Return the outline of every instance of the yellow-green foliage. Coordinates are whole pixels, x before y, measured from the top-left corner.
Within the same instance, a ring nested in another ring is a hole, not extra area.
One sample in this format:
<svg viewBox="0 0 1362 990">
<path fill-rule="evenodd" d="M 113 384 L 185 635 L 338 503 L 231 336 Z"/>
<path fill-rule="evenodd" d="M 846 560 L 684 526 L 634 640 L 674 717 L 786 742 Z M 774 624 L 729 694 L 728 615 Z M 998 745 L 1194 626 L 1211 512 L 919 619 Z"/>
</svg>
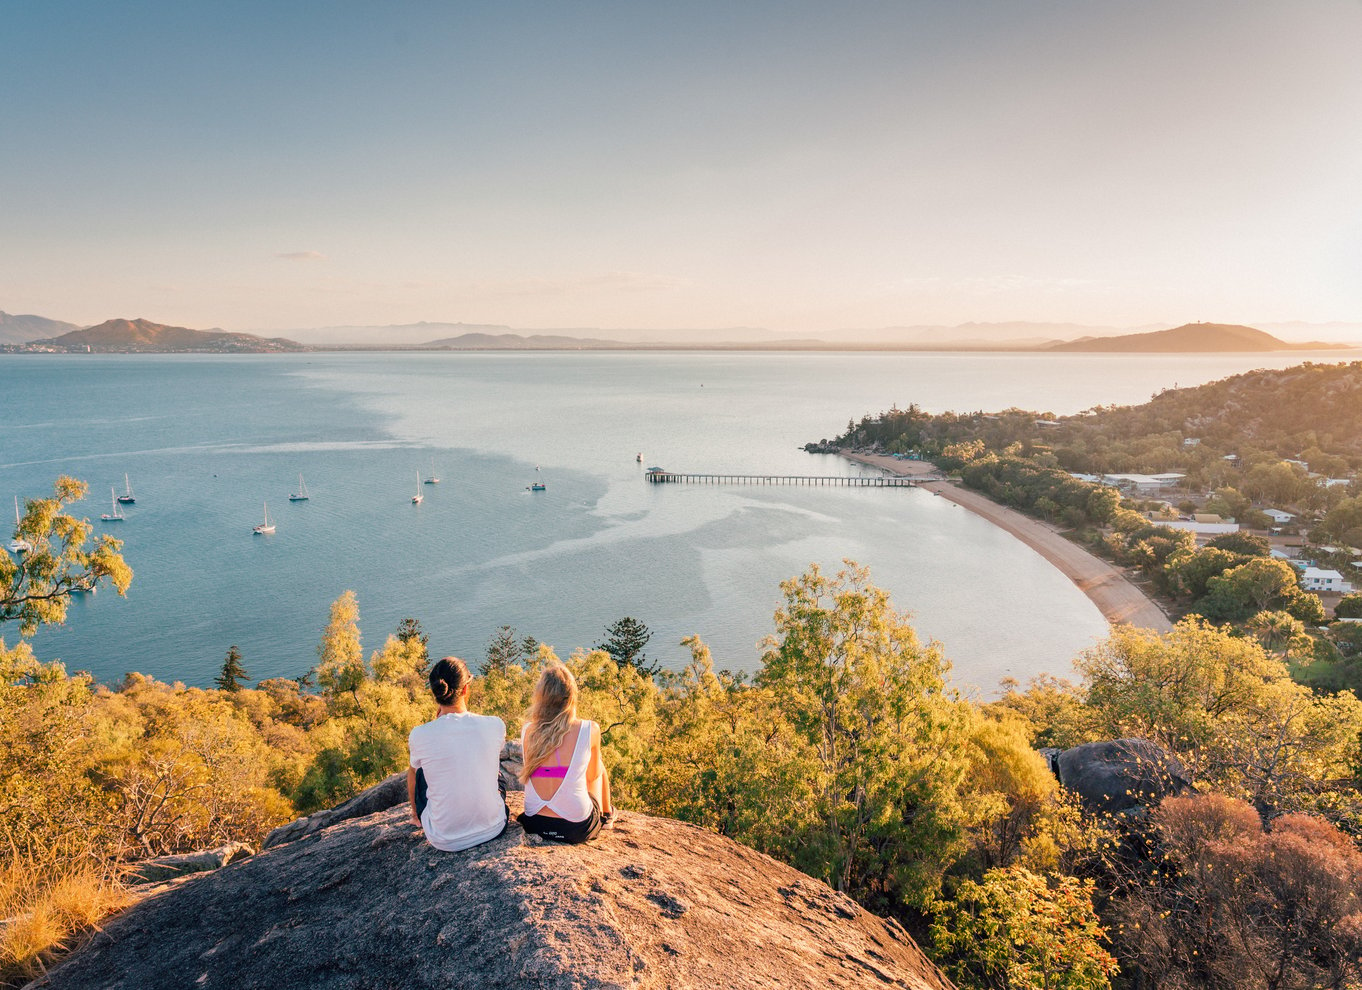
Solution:
<svg viewBox="0 0 1362 990">
<path fill-rule="evenodd" d="M 687 668 L 648 679 L 602 650 L 572 652 L 565 662 L 579 682 L 579 714 L 598 723 L 618 805 L 695 822 L 776 856 L 923 931 L 934 916 L 942 929 L 937 945 L 966 986 L 1102 988 L 1112 973 L 1091 908 L 1092 888 L 1069 877 L 1093 849 L 1113 841 L 1078 814 L 1033 748 L 1139 734 L 1176 751 L 1200 781 L 1269 806 L 1320 811 L 1356 826 L 1361 704 L 1349 693 L 1320 697 L 1291 681 L 1282 659 L 1259 643 L 1190 619 L 1165 636 L 1122 628 L 1078 660 L 1082 686 L 1043 677 L 982 707 L 959 697 L 947 685 L 949 666 L 938 643 L 924 643 L 864 570 L 851 563 L 831 577 L 815 567 L 786 583 L 759 673 L 752 682 L 717 670 L 705 643 L 691 636 Z M 5 948 L 21 973 L 89 922 L 66 908 L 22 906 L 89 902 L 93 918 L 119 901 L 108 878 L 118 862 L 237 839 L 254 842 L 279 821 L 341 801 L 407 765 L 409 730 L 435 716 L 420 641 L 391 637 L 365 661 L 356 599 L 348 591 L 335 603 L 318 654 L 318 694 L 279 677 L 239 691 L 191 688 L 134 674 L 112 689 L 37 660 L 25 643 L 0 650 L 0 870 L 9 885 L 0 895 L 0 915 L 33 917 L 29 927 L 7 927 Z M 544 644 L 535 654 L 491 665 L 473 684 L 471 709 L 500 716 L 516 739 L 538 674 L 557 654 Z M 1276 647 L 1296 626 L 1265 619 L 1259 635 Z"/>
<path fill-rule="evenodd" d="M 1116 960 L 1102 945 L 1104 935 L 1093 906 L 1094 882 L 1061 875 L 1042 876 L 1020 866 L 988 871 L 979 882 L 967 879 L 959 884 L 953 900 L 940 902 L 931 930 L 937 957 L 961 987 L 996 990 L 1106 990 L 1118 969 Z"/>
<path fill-rule="evenodd" d="M 1199 782 L 1266 807 L 1286 810 L 1356 808 L 1357 791 L 1349 782 L 1356 774 L 1359 739 L 1362 735 L 1362 702 L 1346 691 L 1330 696 L 1317 695 L 1291 679 L 1287 664 L 1258 644 L 1192 617 L 1182 621 L 1166 636 L 1122 626 L 1075 662 L 1088 681 L 1086 701 L 1099 737 L 1139 736 L 1157 741 L 1180 757 Z"/>
<path fill-rule="evenodd" d="M 122 596 L 132 580 L 133 572 L 119 553 L 122 543 L 105 533 L 87 547 L 94 528 L 88 521 L 64 513 L 65 506 L 83 499 L 89 486 L 76 479 L 64 476 L 57 478 L 52 498 L 30 500 L 14 534 L 28 542 L 30 549 L 18 558 L 0 552 L 0 622 L 17 621 L 22 636 L 32 635 L 40 625 L 63 622 L 72 590 L 89 590 L 106 579 Z"/>
</svg>

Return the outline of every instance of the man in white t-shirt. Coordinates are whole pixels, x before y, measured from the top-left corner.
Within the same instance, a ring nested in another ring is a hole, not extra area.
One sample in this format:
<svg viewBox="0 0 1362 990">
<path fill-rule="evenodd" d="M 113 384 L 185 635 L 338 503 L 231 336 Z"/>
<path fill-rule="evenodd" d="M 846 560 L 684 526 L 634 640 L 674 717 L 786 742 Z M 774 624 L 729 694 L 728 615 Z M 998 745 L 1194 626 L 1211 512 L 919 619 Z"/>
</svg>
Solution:
<svg viewBox="0 0 1362 990">
<path fill-rule="evenodd" d="M 414 816 L 432 846 L 444 851 L 459 851 L 493 839 L 504 831 L 509 816 L 500 775 L 500 755 L 505 739 L 505 725 L 499 717 L 474 714 L 466 708 L 472 678 L 463 662 L 448 656 L 431 668 L 430 683 L 439 711 L 435 720 L 415 727 L 409 735 L 408 793 Z"/>
</svg>

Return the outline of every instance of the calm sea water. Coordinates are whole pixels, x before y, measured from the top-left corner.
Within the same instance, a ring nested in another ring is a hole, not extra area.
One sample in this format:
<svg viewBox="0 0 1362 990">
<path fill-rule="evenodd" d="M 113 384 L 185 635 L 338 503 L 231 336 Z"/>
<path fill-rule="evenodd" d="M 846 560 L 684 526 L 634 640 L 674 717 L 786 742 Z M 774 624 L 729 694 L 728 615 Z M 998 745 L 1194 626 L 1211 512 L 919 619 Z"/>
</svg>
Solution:
<svg viewBox="0 0 1362 990">
<path fill-rule="evenodd" d="M 607 623 L 630 614 L 655 631 L 651 651 L 671 668 L 685 664 L 680 638 L 696 632 L 712 646 L 718 665 L 753 671 L 780 597 L 779 583 L 815 563 L 832 570 L 846 557 L 865 563 L 926 638 L 939 638 L 955 665 L 956 683 L 991 693 L 1000 677 L 1068 672 L 1071 658 L 1106 632 L 1099 613 L 1067 580 L 1022 544 L 943 499 L 915 490 L 647 485 L 642 470 L 652 463 L 677 471 L 830 474 L 862 471 L 838 458 L 805 454 L 799 445 L 840 432 L 849 418 L 914 401 L 930 411 L 1025 407 L 1068 413 L 1100 403 L 1141 402 L 1162 388 L 1200 383 L 1254 367 L 1296 364 L 1301 355 L 1188 357 L 925 354 L 454 353 L 261 356 L 0 356 L 0 505 L 46 492 L 59 473 L 88 480 L 92 496 L 77 509 L 96 521 L 127 472 L 138 496 L 124 523 L 95 525 L 120 537 L 136 578 L 125 600 L 107 591 L 74 603 L 65 626 L 42 630 L 32 641 L 38 653 L 111 682 L 130 669 L 198 685 L 212 680 L 229 645 L 239 645 L 252 677 L 295 676 L 311 667 L 329 603 L 347 588 L 358 593 L 366 650 L 376 649 L 405 615 L 421 619 L 435 653 L 479 659 L 496 628 L 507 623 L 566 652 L 598 642 Z M 273 537 L 251 535 L 266 500 L 278 527 Z M 409 498 L 433 468 L 442 479 L 417 507 Z M 313 497 L 290 504 L 301 471 Z"/>
</svg>

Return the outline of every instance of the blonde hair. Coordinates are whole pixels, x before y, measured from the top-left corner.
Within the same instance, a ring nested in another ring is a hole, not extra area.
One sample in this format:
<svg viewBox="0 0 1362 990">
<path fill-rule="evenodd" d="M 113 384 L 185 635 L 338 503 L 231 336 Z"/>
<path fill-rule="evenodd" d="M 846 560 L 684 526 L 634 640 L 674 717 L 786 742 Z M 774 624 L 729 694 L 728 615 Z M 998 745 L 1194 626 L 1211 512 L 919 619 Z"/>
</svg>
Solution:
<svg viewBox="0 0 1362 990">
<path fill-rule="evenodd" d="M 528 782 L 536 769 L 547 764 L 569 730 L 575 717 L 578 689 L 572 674 L 563 664 L 559 663 L 545 667 L 534 689 L 530 706 L 525 717 L 523 765 L 519 775 L 522 782 Z"/>
</svg>

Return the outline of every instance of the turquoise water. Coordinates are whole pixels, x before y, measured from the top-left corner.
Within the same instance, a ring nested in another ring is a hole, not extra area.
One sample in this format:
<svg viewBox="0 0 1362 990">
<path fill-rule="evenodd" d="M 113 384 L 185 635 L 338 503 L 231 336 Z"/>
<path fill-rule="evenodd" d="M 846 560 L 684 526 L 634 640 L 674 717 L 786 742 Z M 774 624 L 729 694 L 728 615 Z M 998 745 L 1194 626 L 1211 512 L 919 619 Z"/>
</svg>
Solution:
<svg viewBox="0 0 1362 990">
<path fill-rule="evenodd" d="M 44 629 L 32 640 L 39 655 L 112 681 L 131 669 L 199 685 L 212 680 L 229 645 L 239 645 L 252 677 L 295 676 L 311 666 L 329 603 L 347 588 L 358 593 L 366 650 L 376 649 L 405 615 L 421 619 L 435 652 L 478 659 L 498 625 L 509 624 L 566 652 L 598 642 L 607 623 L 629 614 L 655 630 L 651 651 L 672 668 L 685 664 L 682 636 L 700 633 L 722 667 L 755 670 L 782 581 L 815 562 L 832 569 L 846 556 L 867 565 L 925 637 L 942 640 L 959 684 L 992 691 L 1000 677 L 1067 672 L 1072 657 L 1106 632 L 1099 613 L 1071 584 L 1030 549 L 951 503 L 916 490 L 651 486 L 641 476 L 647 464 L 700 472 L 859 474 L 859 466 L 798 450 L 802 442 L 839 433 L 849 418 L 914 401 L 931 411 L 1021 406 L 1070 412 L 1102 402 L 1137 402 L 1174 383 L 1187 385 L 1257 366 L 1296 364 L 1300 356 L 1202 358 L 927 354 L 477 353 L 469 354 L 315 354 L 280 356 L 0 356 L 0 502 L 39 495 L 63 472 L 89 481 L 92 495 L 78 509 L 121 538 L 136 577 L 126 600 L 106 591 L 74 603 L 65 627 Z M 123 524 L 96 521 L 126 471 L 138 495 Z M 278 527 L 270 538 L 251 535 L 266 500 Z M 424 504 L 411 505 L 417 474 L 428 475 L 432 462 L 443 483 L 423 486 Z M 287 502 L 301 472 L 313 497 L 306 503 Z"/>
</svg>

